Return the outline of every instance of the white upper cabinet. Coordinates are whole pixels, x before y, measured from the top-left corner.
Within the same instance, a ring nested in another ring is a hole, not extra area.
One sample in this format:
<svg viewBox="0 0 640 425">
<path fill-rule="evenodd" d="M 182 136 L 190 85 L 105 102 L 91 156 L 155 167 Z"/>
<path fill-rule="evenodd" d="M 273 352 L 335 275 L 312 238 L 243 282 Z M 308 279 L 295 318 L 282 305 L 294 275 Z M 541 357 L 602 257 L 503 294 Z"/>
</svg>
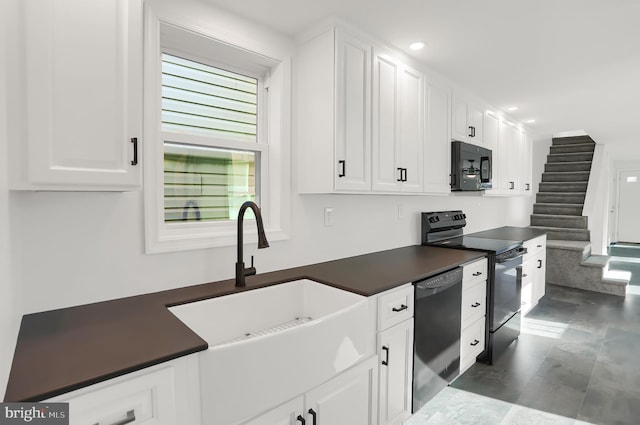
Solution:
<svg viewBox="0 0 640 425">
<path fill-rule="evenodd" d="M 532 193 L 532 174 L 531 169 L 532 153 L 530 137 L 524 129 L 492 114 L 485 114 L 485 141 L 493 153 L 493 188 L 488 194 L 511 195 L 527 195 Z"/>
<path fill-rule="evenodd" d="M 373 89 L 372 173 L 373 177 L 372 187 L 374 191 L 387 192 L 421 192 L 423 179 L 422 170 L 422 156 L 424 141 L 424 75 L 392 57 L 386 50 L 376 49 L 374 54 Z"/>
<path fill-rule="evenodd" d="M 430 193 L 450 193 L 451 139 L 450 111 L 451 107 L 451 90 L 447 87 L 431 81 L 426 81 L 426 133 L 424 149 L 424 191 Z"/>
<path fill-rule="evenodd" d="M 483 113 L 482 109 L 460 97 L 454 96 L 452 104 L 452 139 L 481 145 L 483 142 Z"/>
<path fill-rule="evenodd" d="M 298 175 L 297 183 L 299 193 L 330 193 L 336 191 L 371 191 L 371 181 L 371 44 L 335 28 L 330 30 L 304 43 L 296 54 L 295 116 Z"/>
<path fill-rule="evenodd" d="M 531 137 L 525 130 L 520 130 L 522 134 L 521 138 L 520 157 L 522 166 L 520 168 L 520 179 L 522 188 L 522 192 L 526 195 L 530 195 L 533 191 L 532 184 L 532 144 Z"/>
<path fill-rule="evenodd" d="M 97 0 L 88 2 L 84 0 L 25 0 L 25 16 L 27 131 L 27 146 L 15 147 L 21 158 L 13 164 L 17 169 L 12 174 L 12 189 L 60 190 L 131 190 L 141 186 L 141 174 L 137 149 L 141 149 L 142 75 L 142 0 Z"/>
</svg>

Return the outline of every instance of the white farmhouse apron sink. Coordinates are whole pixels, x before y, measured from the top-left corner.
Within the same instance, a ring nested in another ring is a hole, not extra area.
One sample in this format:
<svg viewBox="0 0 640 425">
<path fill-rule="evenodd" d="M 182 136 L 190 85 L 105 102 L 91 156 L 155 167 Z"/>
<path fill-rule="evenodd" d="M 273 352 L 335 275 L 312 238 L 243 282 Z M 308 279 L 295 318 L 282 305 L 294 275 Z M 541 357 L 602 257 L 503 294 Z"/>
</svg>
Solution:
<svg viewBox="0 0 640 425">
<path fill-rule="evenodd" d="M 367 298 L 362 296 L 304 279 L 169 308 L 169 310 L 209 344 L 209 348 L 199 354 L 203 418 L 210 424 L 234 424 L 295 397 L 324 382 L 363 359 L 367 354 L 368 317 Z"/>
</svg>

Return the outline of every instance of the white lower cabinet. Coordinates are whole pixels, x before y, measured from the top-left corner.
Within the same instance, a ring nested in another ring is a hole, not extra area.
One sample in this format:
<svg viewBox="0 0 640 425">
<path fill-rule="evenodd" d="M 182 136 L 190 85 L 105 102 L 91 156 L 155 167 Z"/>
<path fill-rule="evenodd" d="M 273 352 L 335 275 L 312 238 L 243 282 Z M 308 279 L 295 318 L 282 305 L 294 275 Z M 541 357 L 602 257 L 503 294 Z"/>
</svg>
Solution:
<svg viewBox="0 0 640 425">
<path fill-rule="evenodd" d="M 379 381 L 378 390 L 378 421 L 380 425 L 400 424 L 411 415 L 412 398 L 413 358 L 414 314 L 414 284 L 406 284 L 378 295 L 377 303 L 378 307 L 378 328 L 377 340 Z"/>
<path fill-rule="evenodd" d="M 376 386 L 378 379 L 378 373 L 377 356 L 373 356 L 316 388 L 270 411 L 248 421 L 244 425 L 376 425 L 377 421 L 376 409 L 377 405 Z"/>
<path fill-rule="evenodd" d="M 413 317 L 379 333 L 378 353 L 379 361 L 379 424 L 400 424 L 410 414 L 411 410 L 413 351 L 413 338 L 414 328 Z"/>
<path fill-rule="evenodd" d="M 174 425 L 201 425 L 198 378 L 198 362 L 195 354 L 164 363 L 74 391 L 48 400 L 50 402 L 68 402 L 69 406 L 70 425 L 115 424 Z"/>
<path fill-rule="evenodd" d="M 486 304 L 487 297 L 486 293 L 487 283 L 487 259 L 485 258 L 463 266 L 463 278 L 461 316 L 460 365 L 460 375 L 464 372 L 476 362 L 476 358 L 485 348 Z"/>
<path fill-rule="evenodd" d="M 546 270 L 546 235 L 543 235 L 523 242 L 523 246 L 527 249 L 527 253 L 523 256 L 522 275 L 522 314 L 525 315 L 532 309 L 545 294 Z"/>
</svg>

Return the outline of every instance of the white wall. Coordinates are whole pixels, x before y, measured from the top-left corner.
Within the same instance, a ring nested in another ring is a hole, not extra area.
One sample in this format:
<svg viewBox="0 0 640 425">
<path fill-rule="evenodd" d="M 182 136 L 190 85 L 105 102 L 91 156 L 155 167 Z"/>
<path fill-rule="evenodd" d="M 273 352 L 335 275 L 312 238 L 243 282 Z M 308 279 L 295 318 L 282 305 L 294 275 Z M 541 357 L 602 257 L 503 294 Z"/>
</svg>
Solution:
<svg viewBox="0 0 640 425">
<path fill-rule="evenodd" d="M 8 16 L 16 16 L 13 9 L 16 5 L 16 1 L 0 1 L 0 153 L 0 400 L 4 400 L 4 394 L 14 349 L 18 327 L 20 310 L 19 301 L 11 276 L 11 258 L 9 206 L 7 144 L 7 107 L 6 84 L 7 42 L 10 38 L 6 30 L 11 24 Z"/>
<path fill-rule="evenodd" d="M 12 247 L 21 285 L 25 294 L 25 311 L 33 312 L 156 291 L 234 277 L 235 247 L 149 255 L 144 255 L 142 193 L 109 193 L 11 192 L 12 233 Z M 292 205 L 292 235 L 289 241 L 272 242 L 270 248 L 258 251 L 253 245 L 245 249 L 246 260 L 253 253 L 258 273 L 402 246 L 420 243 L 419 212 L 459 208 L 467 212 L 469 232 L 505 225 L 527 225 L 531 198 L 487 198 L 472 196 L 439 196 L 327 195 L 294 195 Z M 323 207 L 334 207 L 334 226 L 324 227 Z M 398 220 L 398 204 L 403 204 L 405 219 Z"/>
</svg>

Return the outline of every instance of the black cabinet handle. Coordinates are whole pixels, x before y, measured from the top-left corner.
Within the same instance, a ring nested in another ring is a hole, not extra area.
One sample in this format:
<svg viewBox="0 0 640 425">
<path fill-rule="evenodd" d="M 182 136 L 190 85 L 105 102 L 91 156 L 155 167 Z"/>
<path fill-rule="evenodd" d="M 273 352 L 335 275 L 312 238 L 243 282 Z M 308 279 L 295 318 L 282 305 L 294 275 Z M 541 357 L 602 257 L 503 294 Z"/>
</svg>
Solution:
<svg viewBox="0 0 640 425">
<path fill-rule="evenodd" d="M 508 183 L 510 184 L 510 188 L 508 189 L 512 190 L 515 189 L 515 182 L 511 181 Z"/>
<path fill-rule="evenodd" d="M 523 274 L 522 277 L 523 278 L 527 277 L 528 275 L 527 274 Z"/>
<path fill-rule="evenodd" d="M 131 138 L 131 142 L 133 145 L 133 160 L 131 161 L 131 165 L 135 167 L 138 163 L 138 139 L 136 138 Z"/>
<path fill-rule="evenodd" d="M 476 277 L 482 275 L 482 272 L 475 272 L 477 273 L 473 273 L 472 276 Z"/>
<path fill-rule="evenodd" d="M 537 245 L 537 248 L 541 248 L 543 246 L 541 245 Z"/>
<path fill-rule="evenodd" d="M 408 309 L 408 306 L 404 304 L 401 304 L 401 307 L 397 308 L 398 307 L 393 307 L 392 310 L 394 312 L 400 312 Z"/>
<path fill-rule="evenodd" d="M 476 308 L 480 306 L 481 304 L 477 302 L 475 302 L 475 303 L 471 305 L 471 307 Z"/>
<path fill-rule="evenodd" d="M 346 161 L 344 160 L 339 160 L 338 163 L 341 168 L 341 170 L 338 175 L 338 177 L 345 177 L 346 173 Z"/>
<path fill-rule="evenodd" d="M 397 170 L 399 171 L 399 176 L 397 180 L 398 182 L 402 182 L 403 180 L 403 168 L 399 168 L 398 166 Z"/>
<path fill-rule="evenodd" d="M 296 419 L 303 425 L 307 424 L 306 423 L 306 420 L 300 415 L 298 415 Z"/>
<path fill-rule="evenodd" d="M 474 127 L 472 126 L 468 126 L 469 132 L 468 137 L 474 137 Z"/>
<path fill-rule="evenodd" d="M 384 350 L 386 354 L 386 359 L 381 362 L 382 365 L 388 366 L 389 364 L 389 347 L 383 345 L 382 350 Z"/>
<path fill-rule="evenodd" d="M 450 186 L 453 187 L 455 186 L 456 182 L 456 175 L 454 174 L 450 174 Z"/>
<path fill-rule="evenodd" d="M 531 184 L 527 183 L 524 185 L 526 186 L 525 190 L 528 191 L 530 190 L 530 185 Z"/>
<path fill-rule="evenodd" d="M 136 420 L 135 411 L 131 410 L 126 413 L 126 418 L 116 422 L 115 422 L 110 425 L 125 425 L 133 422 Z M 97 425 L 101 425 L 98 423 L 94 424 Z"/>
<path fill-rule="evenodd" d="M 317 414 L 313 409 L 309 409 L 308 412 L 312 417 L 312 425 L 317 425 Z"/>
<path fill-rule="evenodd" d="M 538 265 L 537 267 L 538 269 L 542 268 L 542 260 L 540 259 L 536 260 L 538 261 Z"/>
<path fill-rule="evenodd" d="M 406 182 L 407 180 L 407 168 L 403 168 L 402 175 L 403 175 L 402 179 L 404 179 L 401 181 Z"/>
<path fill-rule="evenodd" d="M 480 341 L 476 339 L 475 338 L 473 343 L 470 343 L 471 346 L 475 346 L 479 344 Z"/>
</svg>

